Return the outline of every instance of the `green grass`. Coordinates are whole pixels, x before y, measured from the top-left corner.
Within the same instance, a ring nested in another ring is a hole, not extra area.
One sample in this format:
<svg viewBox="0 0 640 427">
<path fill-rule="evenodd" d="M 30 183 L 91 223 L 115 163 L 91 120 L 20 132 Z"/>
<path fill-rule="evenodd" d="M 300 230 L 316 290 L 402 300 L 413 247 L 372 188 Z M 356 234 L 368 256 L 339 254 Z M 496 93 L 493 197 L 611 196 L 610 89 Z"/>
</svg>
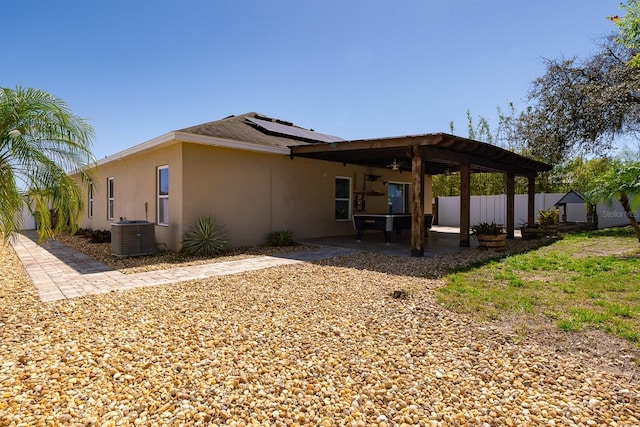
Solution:
<svg viewBox="0 0 640 427">
<path fill-rule="evenodd" d="M 571 332 L 591 328 L 599 329 L 640 345 L 640 247 L 630 227 L 582 233 L 566 236 L 550 245 L 533 251 L 492 261 L 465 271 L 453 273 L 446 277 L 446 285 L 438 290 L 437 295 L 439 302 L 451 310 L 470 314 L 481 320 L 492 320 L 515 315 L 537 315 L 552 319 L 560 330 Z"/>
</svg>

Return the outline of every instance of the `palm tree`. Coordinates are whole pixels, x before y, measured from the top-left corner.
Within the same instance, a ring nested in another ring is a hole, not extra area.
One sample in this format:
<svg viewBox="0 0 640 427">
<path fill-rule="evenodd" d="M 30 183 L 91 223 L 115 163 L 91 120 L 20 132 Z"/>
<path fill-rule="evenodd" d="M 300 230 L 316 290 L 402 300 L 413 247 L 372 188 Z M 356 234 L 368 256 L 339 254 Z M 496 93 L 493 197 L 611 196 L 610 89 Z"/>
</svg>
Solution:
<svg viewBox="0 0 640 427">
<path fill-rule="evenodd" d="M 605 202 L 611 204 L 614 199 L 619 200 L 631 225 L 635 231 L 637 239 L 640 243 L 640 227 L 635 216 L 635 211 L 640 205 L 640 161 L 628 160 L 617 160 L 613 161 L 610 168 L 594 179 L 591 186 L 591 190 L 586 193 L 586 197 L 589 202 L 595 204 L 599 202 Z"/>
<path fill-rule="evenodd" d="M 17 87 L 16 89 L 0 88 L 0 233 L 5 241 L 22 226 L 20 212 L 27 205 L 39 224 L 39 240 L 50 238 L 55 233 L 68 227 L 74 231 L 77 227 L 79 215 L 83 208 L 83 194 L 79 183 L 69 176 L 69 172 L 77 172 L 87 182 L 92 181 L 89 166 L 95 162 L 90 150 L 94 129 L 82 119 L 74 115 L 63 101 L 44 91 L 28 88 Z M 51 215 L 57 219 L 52 224 Z"/>
</svg>

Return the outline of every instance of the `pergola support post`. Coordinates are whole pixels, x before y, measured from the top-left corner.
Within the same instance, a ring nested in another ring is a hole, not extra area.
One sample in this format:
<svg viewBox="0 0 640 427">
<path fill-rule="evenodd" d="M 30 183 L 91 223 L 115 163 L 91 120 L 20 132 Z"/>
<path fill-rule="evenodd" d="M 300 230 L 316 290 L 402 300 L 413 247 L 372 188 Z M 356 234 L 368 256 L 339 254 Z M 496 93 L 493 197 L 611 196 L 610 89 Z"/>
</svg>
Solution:
<svg viewBox="0 0 640 427">
<path fill-rule="evenodd" d="M 470 247 L 470 196 L 471 192 L 470 185 L 470 166 L 468 163 L 460 164 L 460 247 Z"/>
<path fill-rule="evenodd" d="M 528 186 L 527 219 L 527 224 L 532 226 L 535 222 L 535 177 L 528 177 Z"/>
<path fill-rule="evenodd" d="M 412 213 L 411 236 L 411 256 L 420 257 L 424 256 L 424 174 L 424 162 L 421 149 L 419 145 L 413 145 L 411 149 L 412 157 Z"/>
<path fill-rule="evenodd" d="M 506 239 L 514 239 L 515 235 L 515 175 L 512 173 L 507 173 L 506 188 L 506 211 Z"/>
</svg>

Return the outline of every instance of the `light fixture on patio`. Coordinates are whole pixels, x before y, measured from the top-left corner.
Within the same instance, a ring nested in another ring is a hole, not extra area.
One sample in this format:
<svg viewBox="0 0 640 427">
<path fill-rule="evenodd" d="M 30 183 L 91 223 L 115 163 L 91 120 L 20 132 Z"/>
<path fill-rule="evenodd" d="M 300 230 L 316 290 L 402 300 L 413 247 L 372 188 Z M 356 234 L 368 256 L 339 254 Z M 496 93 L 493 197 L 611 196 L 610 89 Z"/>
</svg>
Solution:
<svg viewBox="0 0 640 427">
<path fill-rule="evenodd" d="M 394 158 L 394 162 L 386 166 L 392 169 L 390 170 L 396 171 L 400 170 L 400 168 L 401 164 L 397 162 L 397 160 L 398 159 Z"/>
</svg>

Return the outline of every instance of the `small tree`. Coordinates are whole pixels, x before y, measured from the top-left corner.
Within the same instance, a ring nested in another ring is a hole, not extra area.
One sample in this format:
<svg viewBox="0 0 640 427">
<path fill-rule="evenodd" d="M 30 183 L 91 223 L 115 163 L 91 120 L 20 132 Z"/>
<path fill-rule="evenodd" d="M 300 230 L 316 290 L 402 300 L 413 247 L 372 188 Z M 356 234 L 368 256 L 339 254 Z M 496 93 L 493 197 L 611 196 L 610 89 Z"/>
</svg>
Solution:
<svg viewBox="0 0 640 427">
<path fill-rule="evenodd" d="M 616 43 L 614 37 L 609 37 L 601 45 L 597 53 L 582 61 L 575 59 L 545 60 L 546 73 L 534 80 L 528 98 L 531 105 L 517 118 L 516 127 L 522 144 L 529 148 L 534 156 L 551 163 L 559 163 L 579 154 L 605 154 L 612 148 L 616 137 L 631 134 L 640 128 L 640 92 L 640 68 L 628 67 L 627 62 L 634 53 L 624 46 Z"/>
<path fill-rule="evenodd" d="M 640 161 L 624 160 L 617 160 L 612 163 L 611 167 L 593 180 L 591 188 L 586 194 L 587 201 L 591 203 L 605 202 L 611 204 L 614 199 L 619 200 L 634 230 L 640 243 L 640 227 L 635 216 L 634 212 L 640 205 Z"/>
<path fill-rule="evenodd" d="M 74 115 L 63 101 L 41 90 L 17 87 L 16 89 L 0 88 L 0 236 L 6 240 L 21 227 L 19 213 L 26 204 L 39 221 L 39 240 L 45 239 L 52 236 L 54 232 L 69 228 L 73 231 L 77 228 L 80 213 L 83 207 L 82 189 L 67 172 L 77 172 L 86 182 L 91 180 L 89 167 L 94 161 L 90 150 L 93 133 L 93 128 L 82 119 Z M 56 225 L 52 227 L 50 212 L 57 218 Z"/>
<path fill-rule="evenodd" d="M 593 178 L 600 175 L 606 171 L 611 167 L 611 158 L 607 157 L 588 159 L 578 156 L 555 167 L 552 174 L 549 177 L 553 192 L 566 192 L 570 190 L 575 190 L 581 193 L 585 193 L 590 190 Z"/>
</svg>

